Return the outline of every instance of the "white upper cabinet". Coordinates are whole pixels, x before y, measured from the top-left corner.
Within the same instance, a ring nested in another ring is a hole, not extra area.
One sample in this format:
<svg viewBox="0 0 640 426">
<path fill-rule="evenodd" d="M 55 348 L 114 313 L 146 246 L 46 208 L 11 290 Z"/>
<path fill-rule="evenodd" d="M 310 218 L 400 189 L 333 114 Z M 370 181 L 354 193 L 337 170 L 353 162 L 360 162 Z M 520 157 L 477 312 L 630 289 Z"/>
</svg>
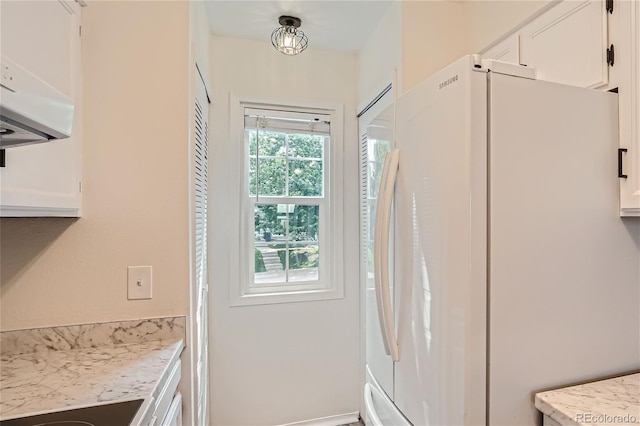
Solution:
<svg viewBox="0 0 640 426">
<path fill-rule="evenodd" d="M 72 136 L 68 138 L 32 145 L 9 148 L 5 150 L 5 167 L 0 167 L 0 216 L 79 216 L 81 203 L 81 81 L 80 4 L 70 0 L 47 0 L 29 1 L 3 0 L 0 13 L 1 47 L 2 53 L 69 97 L 75 103 Z"/>
<path fill-rule="evenodd" d="M 521 63 L 535 68 L 538 79 L 584 87 L 596 88 L 606 85 L 608 81 L 607 44 L 607 12 L 603 0 L 565 0 L 523 27 L 520 39 Z"/>
<path fill-rule="evenodd" d="M 2 35 L 1 42 L 2 54 L 7 56 L 69 97 L 73 98 L 75 94 L 76 68 L 75 70 L 77 40 L 79 36 L 78 4 L 69 0 L 42 0 L 32 1 L 10 0 L 2 0 L 2 9 L 0 13 L 2 18 Z"/>
<path fill-rule="evenodd" d="M 516 64 L 520 64 L 520 53 L 519 49 L 520 39 L 520 34 L 513 34 L 487 50 L 481 54 L 482 59 L 493 59 Z"/>
<path fill-rule="evenodd" d="M 619 158 L 620 202 L 620 216 L 640 216 L 640 51 L 640 5 L 638 1 L 623 1 L 615 3 L 618 8 L 614 9 L 614 16 L 619 30 L 614 33 L 616 37 L 615 43 L 621 47 L 620 62 L 614 68 L 619 67 L 616 71 L 615 76 L 619 94 L 620 134 Z"/>
<path fill-rule="evenodd" d="M 535 68 L 537 79 L 602 90 L 617 90 L 619 97 L 619 158 L 620 216 L 640 216 L 640 0 L 565 0 L 552 3 L 511 32 L 480 53 L 482 57 L 523 64 Z"/>
</svg>

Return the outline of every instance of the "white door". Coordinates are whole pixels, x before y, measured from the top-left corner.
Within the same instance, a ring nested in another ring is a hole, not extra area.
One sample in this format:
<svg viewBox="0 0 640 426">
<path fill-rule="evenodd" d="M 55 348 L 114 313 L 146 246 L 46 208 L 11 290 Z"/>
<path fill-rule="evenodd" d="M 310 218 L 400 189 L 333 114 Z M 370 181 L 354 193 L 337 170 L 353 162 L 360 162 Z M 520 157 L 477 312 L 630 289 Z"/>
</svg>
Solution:
<svg viewBox="0 0 640 426">
<path fill-rule="evenodd" d="M 486 73 L 471 71 L 474 66 L 470 57 L 465 57 L 426 80 L 397 101 L 396 144 L 401 153 L 396 190 L 396 261 L 395 274 L 399 359 L 395 364 L 395 404 L 414 425 L 456 425 L 485 423 L 486 213 Z"/>
<path fill-rule="evenodd" d="M 374 278 L 374 226 L 376 218 L 376 210 L 380 180 L 386 155 L 394 145 L 394 116 L 393 91 L 389 90 L 372 108 L 360 117 L 361 161 L 361 262 L 361 285 L 364 291 L 366 363 L 375 378 L 388 396 L 393 399 L 393 362 L 390 356 L 386 355 L 378 316 Z"/>
<path fill-rule="evenodd" d="M 208 125 L 209 101 L 205 85 L 199 72 L 196 72 L 196 92 L 194 110 L 194 134 L 192 152 L 193 157 L 192 184 L 194 208 L 193 227 L 195 281 L 193 292 L 194 297 L 193 304 L 195 311 L 195 326 L 192 332 L 195 340 L 194 356 L 196 369 L 194 378 L 195 384 L 195 411 L 194 415 L 198 425 L 208 424 L 209 416 L 209 410 L 208 377 L 209 373 L 208 352 L 208 247 L 207 223 L 208 217 L 207 211 L 208 201 Z"/>
<path fill-rule="evenodd" d="M 603 0 L 576 0 L 562 2 L 528 24 L 521 31 L 521 63 L 536 68 L 537 79 L 584 87 L 594 88 L 606 85 L 608 81 L 608 66 L 606 56 L 607 46 L 607 14 Z"/>
</svg>

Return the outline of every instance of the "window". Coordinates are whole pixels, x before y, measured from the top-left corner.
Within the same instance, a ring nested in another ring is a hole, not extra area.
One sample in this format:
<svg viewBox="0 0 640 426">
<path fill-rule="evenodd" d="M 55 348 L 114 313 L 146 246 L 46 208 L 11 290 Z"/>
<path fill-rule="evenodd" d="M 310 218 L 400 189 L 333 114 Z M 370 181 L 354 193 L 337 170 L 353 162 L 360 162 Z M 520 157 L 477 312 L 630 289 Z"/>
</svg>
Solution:
<svg viewBox="0 0 640 426">
<path fill-rule="evenodd" d="M 235 304 L 267 303 L 343 297 L 338 285 L 342 278 L 337 276 L 336 254 L 342 253 L 336 246 L 335 229 L 340 220 L 336 218 L 334 204 L 335 177 L 332 173 L 334 134 L 332 130 L 332 112 L 271 107 L 242 105 L 243 127 L 241 212 L 241 223 L 243 239 L 240 243 L 240 287 Z"/>
</svg>

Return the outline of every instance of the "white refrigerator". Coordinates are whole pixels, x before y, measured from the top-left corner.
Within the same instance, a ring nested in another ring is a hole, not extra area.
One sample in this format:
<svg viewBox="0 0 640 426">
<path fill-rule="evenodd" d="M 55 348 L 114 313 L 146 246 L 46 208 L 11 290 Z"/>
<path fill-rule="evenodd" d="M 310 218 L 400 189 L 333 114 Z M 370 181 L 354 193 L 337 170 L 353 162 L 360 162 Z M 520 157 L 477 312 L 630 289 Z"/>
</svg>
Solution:
<svg viewBox="0 0 640 426">
<path fill-rule="evenodd" d="M 401 96 L 395 104 L 395 149 L 386 155 L 383 171 L 368 174 L 379 189 L 369 225 L 374 245 L 369 261 L 371 279 L 366 287 L 366 382 L 364 392 L 367 425 L 537 425 L 542 420 L 533 403 L 534 392 L 640 368 L 640 221 L 618 217 L 617 146 L 617 94 L 533 80 L 531 69 L 488 62 L 480 64 L 475 57 L 467 55 Z"/>
</svg>

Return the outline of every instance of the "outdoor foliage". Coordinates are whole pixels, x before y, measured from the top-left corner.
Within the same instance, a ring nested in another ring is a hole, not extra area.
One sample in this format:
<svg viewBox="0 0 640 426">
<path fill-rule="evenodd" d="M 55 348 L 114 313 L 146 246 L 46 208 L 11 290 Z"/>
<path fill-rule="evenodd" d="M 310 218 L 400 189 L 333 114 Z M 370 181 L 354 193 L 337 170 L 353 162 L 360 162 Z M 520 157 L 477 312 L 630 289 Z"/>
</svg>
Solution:
<svg viewBox="0 0 640 426">
<path fill-rule="evenodd" d="M 255 262 L 255 272 L 265 272 L 266 270 L 262 254 L 259 249 L 255 248 L 254 258 Z"/>
</svg>

